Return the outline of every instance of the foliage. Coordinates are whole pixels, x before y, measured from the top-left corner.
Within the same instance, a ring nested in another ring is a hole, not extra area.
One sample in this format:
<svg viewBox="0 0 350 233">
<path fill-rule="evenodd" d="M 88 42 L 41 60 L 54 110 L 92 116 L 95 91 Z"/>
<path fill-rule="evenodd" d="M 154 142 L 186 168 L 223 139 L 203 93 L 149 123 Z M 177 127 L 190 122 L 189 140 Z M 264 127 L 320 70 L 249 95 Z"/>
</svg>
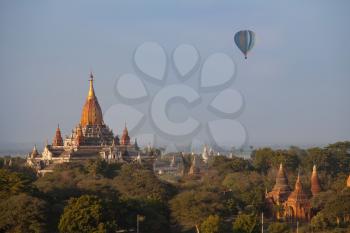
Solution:
<svg viewBox="0 0 350 233">
<path fill-rule="evenodd" d="M 271 158 L 273 158 L 275 156 L 275 152 L 270 148 L 264 148 L 260 149 L 253 151 L 252 155 L 253 165 L 257 171 L 261 172 L 259 173 L 267 174 L 268 170 L 272 165 Z"/>
<path fill-rule="evenodd" d="M 168 200 L 170 198 L 172 190 L 171 186 L 164 183 L 159 180 L 151 170 L 145 169 L 138 165 L 134 164 L 126 164 L 123 165 L 119 174 L 113 181 L 114 186 L 124 197 L 133 198 L 137 198 L 152 199 L 164 201 Z"/>
<path fill-rule="evenodd" d="M 255 172 L 246 172 L 242 173 L 231 173 L 226 176 L 222 184 L 231 191 L 232 197 L 230 197 L 236 200 L 239 200 L 238 204 L 242 207 L 249 207 L 254 212 L 259 212 L 262 210 L 264 203 L 264 186 L 262 185 L 263 181 L 261 176 Z"/>
<path fill-rule="evenodd" d="M 116 227 L 111 216 L 107 216 L 107 209 L 104 203 L 96 196 L 84 195 L 78 198 L 73 198 L 69 200 L 68 205 L 64 208 L 64 212 L 61 217 L 60 222 L 58 227 L 60 232 L 69 233 L 74 233 L 79 232 L 83 233 L 98 232 L 114 232 Z"/>
<path fill-rule="evenodd" d="M 285 167 L 292 171 L 294 171 L 299 167 L 300 163 L 300 156 L 303 154 L 299 148 L 293 147 L 288 150 L 273 150 L 270 148 L 265 148 L 259 149 L 253 152 L 252 158 L 253 160 L 253 164 L 256 170 L 264 174 L 267 174 L 268 170 L 272 167 L 276 167 L 281 163 L 283 163 Z"/>
<path fill-rule="evenodd" d="M 260 221 L 254 216 L 264 210 L 264 198 L 265 186 L 269 191 L 274 184 L 279 163 L 283 162 L 290 184 L 294 184 L 298 170 L 300 170 L 304 191 L 310 195 L 310 177 L 313 165 L 316 163 L 322 190 L 318 195 L 311 198 L 312 213 L 315 214 L 310 223 L 301 225 L 299 232 L 349 232 L 350 222 L 350 189 L 345 188 L 346 180 L 350 172 L 350 142 L 338 142 L 322 148 L 301 149 L 296 147 L 274 150 L 270 148 L 257 149 L 253 152 L 252 159 L 229 158 L 215 155 L 199 178 L 193 180 L 186 176 L 171 185 L 158 179 L 150 167 L 137 164 L 110 164 L 100 160 L 92 160 L 85 163 L 65 163 L 57 166 L 53 173 L 49 173 L 42 177 L 34 177 L 34 171 L 24 166 L 25 159 L 13 158 L 11 166 L 4 164 L 4 159 L 0 159 L 0 201 L 0 232 L 57 232 L 59 223 L 61 232 L 107 232 L 118 227 L 119 231 L 134 232 L 138 213 L 146 217 L 140 224 L 140 231 L 153 233 L 176 232 L 193 232 L 194 229 L 203 232 L 231 232 L 225 229 L 228 219 L 234 219 L 234 232 L 256 232 L 260 230 Z M 284 223 L 271 223 L 268 232 L 289 232 Z M 183 156 L 186 169 L 190 166 L 192 155 L 188 154 Z M 283 205 L 275 205 L 271 208 L 283 210 Z"/>
<path fill-rule="evenodd" d="M 289 225 L 285 223 L 283 223 L 275 222 L 277 223 L 273 223 L 269 225 L 268 230 L 269 233 L 290 233 L 291 231 L 291 229 Z"/>
<path fill-rule="evenodd" d="M 220 196 L 216 193 L 201 191 L 197 192 L 193 191 L 184 191 L 173 198 L 170 202 L 171 213 L 173 218 L 182 226 L 186 229 L 190 229 L 194 227 L 198 228 L 201 223 L 210 215 L 219 213 L 222 211 L 223 207 Z"/>
<path fill-rule="evenodd" d="M 233 233 L 258 233 L 260 230 L 260 224 L 258 219 L 255 215 L 239 214 L 233 224 Z"/>
<path fill-rule="evenodd" d="M 41 177 L 35 182 L 35 186 L 42 192 L 46 195 L 53 201 L 63 201 L 68 199 L 71 197 L 77 197 L 82 195 L 82 191 L 78 189 L 77 184 L 78 181 L 87 177 L 82 174 L 80 168 L 75 167 L 73 168 L 60 168 L 51 173 L 46 174 L 45 176 Z"/>
<path fill-rule="evenodd" d="M 169 210 L 166 204 L 157 200 L 152 200 L 130 199 L 122 199 L 117 209 L 117 224 L 123 229 L 130 229 L 135 227 L 137 215 L 145 216 L 145 220 L 140 223 L 140 229 L 144 232 L 161 233 L 169 231 L 170 222 L 169 221 Z"/>
<path fill-rule="evenodd" d="M 343 218 L 344 220 L 347 216 L 349 219 L 350 207 L 350 190 L 345 190 L 345 191 L 337 195 L 332 199 L 327 202 L 324 208 L 324 209 L 320 212 L 324 214 L 326 218 L 330 219 L 332 222 L 336 222 L 338 226 L 341 222 Z"/>
<path fill-rule="evenodd" d="M 22 173 L 12 172 L 9 171 L 5 169 L 0 169 L 0 199 L 3 199 L 8 197 L 12 195 L 16 195 L 24 192 L 31 193 L 35 190 L 34 189 L 32 185 L 32 181 L 29 177 Z"/>
<path fill-rule="evenodd" d="M 200 228 L 202 233 L 219 233 L 223 232 L 223 224 L 221 218 L 217 215 L 210 215 L 207 219 L 203 221 Z"/>
<path fill-rule="evenodd" d="M 120 164 L 113 163 L 111 164 L 107 163 L 106 161 L 101 159 L 96 159 L 98 160 L 89 160 L 86 166 L 86 169 L 88 173 L 95 177 L 99 175 L 103 176 L 104 177 L 112 178 L 116 176 L 116 174 L 120 167 Z"/>
<path fill-rule="evenodd" d="M 26 194 L 21 194 L 12 196 L 5 200 L 0 203 L 0 232 L 19 232 L 34 233 L 47 232 L 47 226 L 46 219 L 48 214 L 46 211 L 48 207 L 44 201 Z"/>
<path fill-rule="evenodd" d="M 313 230 L 324 230 L 330 225 L 329 221 L 326 217 L 322 212 L 319 212 L 318 214 L 311 219 L 311 226 Z"/>
<path fill-rule="evenodd" d="M 248 171 L 253 169 L 253 167 L 248 160 L 241 158 L 237 157 L 229 158 L 225 156 L 215 156 L 213 161 L 210 167 L 218 171 L 218 174 L 225 174 L 229 172 L 233 172 Z"/>
</svg>

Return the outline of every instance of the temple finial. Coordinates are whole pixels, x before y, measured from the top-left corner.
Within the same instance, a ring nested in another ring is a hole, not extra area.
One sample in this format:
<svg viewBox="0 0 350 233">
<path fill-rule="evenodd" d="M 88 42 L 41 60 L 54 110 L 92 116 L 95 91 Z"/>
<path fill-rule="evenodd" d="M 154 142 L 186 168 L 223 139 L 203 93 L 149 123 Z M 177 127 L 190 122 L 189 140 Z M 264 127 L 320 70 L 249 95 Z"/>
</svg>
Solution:
<svg viewBox="0 0 350 233">
<path fill-rule="evenodd" d="M 90 72 L 90 78 L 89 80 L 90 84 L 88 98 L 93 98 L 95 96 L 94 91 L 93 85 L 94 77 L 92 72 Z"/>
</svg>

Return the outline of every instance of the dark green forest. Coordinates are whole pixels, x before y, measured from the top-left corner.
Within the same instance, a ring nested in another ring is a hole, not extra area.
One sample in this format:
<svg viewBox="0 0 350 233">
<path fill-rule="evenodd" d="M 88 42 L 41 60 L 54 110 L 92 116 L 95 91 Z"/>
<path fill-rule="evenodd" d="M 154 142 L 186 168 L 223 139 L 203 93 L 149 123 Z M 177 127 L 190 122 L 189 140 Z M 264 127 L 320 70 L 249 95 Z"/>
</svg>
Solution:
<svg viewBox="0 0 350 233">
<path fill-rule="evenodd" d="M 29 233 L 34 232 L 67 233 L 136 232 L 136 223 L 138 218 L 141 233 L 189 233 L 193 232 L 212 233 L 228 232 L 250 233 L 261 232 L 261 213 L 266 211 L 265 192 L 271 190 L 274 184 L 279 163 L 283 163 L 289 179 L 289 185 L 293 188 L 298 172 L 300 175 L 304 190 L 311 199 L 312 208 L 318 211 L 309 222 L 300 222 L 298 232 L 332 232 L 343 233 L 350 232 L 350 188 L 346 188 L 346 181 L 350 173 L 350 142 L 339 142 L 320 148 L 301 149 L 297 147 L 276 150 L 269 148 L 260 148 L 253 151 L 251 159 L 233 157 L 215 156 L 200 177 L 187 175 L 192 155 L 184 155 L 185 175 L 177 182 L 170 183 L 159 179 L 152 169 L 152 165 L 132 163 L 128 164 L 109 164 L 101 160 L 92 160 L 82 164 L 63 164 L 57 167 L 54 172 L 38 178 L 35 171 L 25 166 L 25 158 L 11 158 L 11 165 L 8 164 L 9 157 L 0 158 L 0 232 L 18 232 Z M 265 232 L 278 233 L 295 232 L 295 225 L 283 220 L 278 220 L 266 216 L 263 227 Z M 312 199 L 310 188 L 310 175 L 314 164 L 317 165 L 322 192 Z"/>
</svg>

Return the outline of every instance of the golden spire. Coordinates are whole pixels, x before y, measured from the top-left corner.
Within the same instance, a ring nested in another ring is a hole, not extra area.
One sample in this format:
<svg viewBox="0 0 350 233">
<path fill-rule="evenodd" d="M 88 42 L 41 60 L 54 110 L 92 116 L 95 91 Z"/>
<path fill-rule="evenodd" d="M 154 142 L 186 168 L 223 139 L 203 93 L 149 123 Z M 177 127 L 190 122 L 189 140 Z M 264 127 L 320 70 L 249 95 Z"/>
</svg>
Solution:
<svg viewBox="0 0 350 233">
<path fill-rule="evenodd" d="M 91 99 L 95 97 L 95 95 L 93 85 L 93 81 L 94 77 L 91 71 L 90 75 L 90 79 L 89 80 L 90 84 L 89 88 L 88 99 Z"/>
<path fill-rule="evenodd" d="M 102 125 L 103 123 L 103 119 L 102 112 L 97 99 L 94 92 L 93 81 L 94 78 L 92 73 L 90 73 L 90 80 L 89 78 L 90 85 L 87 99 L 83 108 L 81 119 L 80 124 L 81 122 L 82 127 L 85 127 L 87 125 Z"/>
</svg>

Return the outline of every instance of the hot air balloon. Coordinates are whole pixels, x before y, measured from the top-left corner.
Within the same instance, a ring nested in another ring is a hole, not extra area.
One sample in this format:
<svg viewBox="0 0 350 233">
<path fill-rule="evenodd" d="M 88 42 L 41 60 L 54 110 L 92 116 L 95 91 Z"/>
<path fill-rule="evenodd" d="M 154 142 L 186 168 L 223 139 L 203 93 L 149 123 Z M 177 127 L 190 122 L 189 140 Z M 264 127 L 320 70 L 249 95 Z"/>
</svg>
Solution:
<svg viewBox="0 0 350 233">
<path fill-rule="evenodd" d="M 237 32 L 234 37 L 235 42 L 237 46 L 245 56 L 245 59 L 247 59 L 247 55 L 249 51 L 253 48 L 255 39 L 255 34 L 253 31 L 247 30 L 243 30 L 238 32 Z"/>
</svg>

